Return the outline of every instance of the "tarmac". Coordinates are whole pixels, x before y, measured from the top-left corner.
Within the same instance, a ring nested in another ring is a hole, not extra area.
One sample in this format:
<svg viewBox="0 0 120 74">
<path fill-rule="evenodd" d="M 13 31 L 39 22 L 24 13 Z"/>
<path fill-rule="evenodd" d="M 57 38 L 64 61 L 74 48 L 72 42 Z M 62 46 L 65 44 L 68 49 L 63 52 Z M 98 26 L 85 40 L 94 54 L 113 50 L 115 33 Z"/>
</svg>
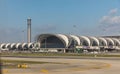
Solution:
<svg viewBox="0 0 120 74">
<path fill-rule="evenodd" d="M 30 68 L 20 69 L 22 68 L 10 69 L 3 69 L 3 74 L 120 74 L 120 58 L 98 58 L 96 57 L 92 58 L 86 57 L 88 58 L 80 57 L 67 57 L 67 55 L 64 59 L 64 57 L 52 57 L 54 58 L 50 57 L 51 58 L 47 57 L 35 57 L 37 58 L 29 57 L 30 58 L 24 57 L 2 57 L 2 59 L 15 60 L 19 60 L 23 61 L 21 60 L 28 61 L 33 61 L 48 62 L 53 62 L 53 64 L 48 64 L 50 63 L 44 64 L 28 64 L 28 67 Z"/>
</svg>

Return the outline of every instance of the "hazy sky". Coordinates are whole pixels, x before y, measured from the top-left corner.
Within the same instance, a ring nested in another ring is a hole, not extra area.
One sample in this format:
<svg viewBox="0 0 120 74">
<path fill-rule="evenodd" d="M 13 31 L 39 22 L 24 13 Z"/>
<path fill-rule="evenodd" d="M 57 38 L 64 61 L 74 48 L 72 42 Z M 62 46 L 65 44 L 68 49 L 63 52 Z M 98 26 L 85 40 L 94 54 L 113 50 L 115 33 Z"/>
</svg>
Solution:
<svg viewBox="0 0 120 74">
<path fill-rule="evenodd" d="M 37 34 L 46 33 L 59 33 L 66 34 L 85 35 L 97 36 L 106 35 L 120 35 L 120 0 L 0 0 L 0 39 L 1 43 L 4 42 L 26 42 L 26 37 L 27 39 L 26 32 L 27 31 L 26 29 L 27 27 L 26 20 L 29 16 L 32 20 L 32 39 L 34 42 L 34 39 Z"/>
</svg>

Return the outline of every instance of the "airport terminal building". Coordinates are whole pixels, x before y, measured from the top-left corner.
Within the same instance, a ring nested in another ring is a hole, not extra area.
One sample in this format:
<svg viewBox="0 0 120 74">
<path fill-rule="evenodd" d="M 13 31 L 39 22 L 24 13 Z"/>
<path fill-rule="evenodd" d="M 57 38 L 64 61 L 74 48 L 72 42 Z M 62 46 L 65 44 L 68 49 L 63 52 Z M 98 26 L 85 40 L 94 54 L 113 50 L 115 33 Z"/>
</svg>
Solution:
<svg viewBox="0 0 120 74">
<path fill-rule="evenodd" d="M 99 37 L 89 36 L 85 36 L 73 35 L 57 34 L 41 34 L 37 36 L 35 42 L 27 43 L 2 43 L 0 44 L 0 48 L 3 50 L 7 49 L 8 50 L 34 50 L 40 52 L 65 52 L 63 53 L 67 52 L 71 52 L 86 51 L 90 52 L 93 51 L 119 51 L 120 49 L 120 43 L 119 36 L 103 36 Z"/>
<path fill-rule="evenodd" d="M 89 36 L 85 36 L 73 35 L 57 34 L 41 34 L 37 36 L 36 40 L 39 44 L 40 42 L 40 48 L 51 50 L 54 49 L 58 49 L 56 50 L 61 51 L 63 50 L 65 52 L 70 52 L 68 51 L 73 52 L 75 52 L 77 48 L 79 50 L 95 51 L 103 51 L 108 50 L 106 51 L 120 50 L 120 43 L 119 36 L 103 36 L 99 37 Z"/>
</svg>

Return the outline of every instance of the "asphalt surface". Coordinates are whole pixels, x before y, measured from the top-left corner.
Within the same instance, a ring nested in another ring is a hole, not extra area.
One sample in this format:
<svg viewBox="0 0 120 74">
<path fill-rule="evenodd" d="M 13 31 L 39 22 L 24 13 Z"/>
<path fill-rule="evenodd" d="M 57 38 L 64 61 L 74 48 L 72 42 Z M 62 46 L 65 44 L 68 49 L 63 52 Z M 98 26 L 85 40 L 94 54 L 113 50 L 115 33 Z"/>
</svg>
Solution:
<svg viewBox="0 0 120 74">
<path fill-rule="evenodd" d="M 108 57 L 110 58 L 102 57 L 101 58 L 95 57 L 87 57 L 71 56 L 64 56 L 60 57 L 62 56 L 52 57 L 19 57 L 21 56 L 17 57 L 13 57 L 12 56 L 8 57 L 2 57 L 2 59 L 12 60 L 16 60 L 33 61 L 50 62 L 55 62 L 60 63 L 62 64 L 28 64 L 29 68 L 25 69 L 18 69 L 20 68 L 12 69 L 3 69 L 3 74 L 120 74 L 120 58 L 117 58 L 113 57 L 115 58 Z"/>
</svg>

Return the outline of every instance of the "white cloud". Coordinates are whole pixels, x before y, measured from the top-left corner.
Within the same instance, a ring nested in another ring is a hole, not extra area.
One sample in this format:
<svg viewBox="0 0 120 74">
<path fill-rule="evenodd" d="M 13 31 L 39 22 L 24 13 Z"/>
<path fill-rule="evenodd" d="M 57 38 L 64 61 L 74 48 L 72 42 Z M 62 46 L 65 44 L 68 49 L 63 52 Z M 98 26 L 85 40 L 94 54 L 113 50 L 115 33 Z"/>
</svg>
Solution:
<svg viewBox="0 0 120 74">
<path fill-rule="evenodd" d="M 104 25 L 120 25 L 120 15 L 112 15 L 115 14 L 119 11 L 118 10 L 116 7 L 115 9 L 111 9 L 109 12 L 110 15 L 106 15 L 104 16 L 100 19 L 100 23 Z"/>
<path fill-rule="evenodd" d="M 120 16 L 103 16 L 100 21 L 101 24 L 112 25 L 120 25 Z"/>
<path fill-rule="evenodd" d="M 106 33 L 111 35 L 112 34 L 118 34 L 116 33 L 120 32 L 120 28 L 119 30 L 120 24 L 120 15 L 115 14 L 118 13 L 118 9 L 116 8 L 111 10 L 108 12 L 110 13 L 102 17 L 101 18 L 99 21 L 100 22 L 100 26 L 99 27 L 101 30 L 102 31 L 105 33 L 106 31 Z M 114 15 L 113 16 L 113 14 L 114 14 Z"/>
<path fill-rule="evenodd" d="M 115 9 L 111 9 L 109 12 L 109 14 L 116 14 L 118 12 L 118 8 L 113 8 Z"/>
</svg>

